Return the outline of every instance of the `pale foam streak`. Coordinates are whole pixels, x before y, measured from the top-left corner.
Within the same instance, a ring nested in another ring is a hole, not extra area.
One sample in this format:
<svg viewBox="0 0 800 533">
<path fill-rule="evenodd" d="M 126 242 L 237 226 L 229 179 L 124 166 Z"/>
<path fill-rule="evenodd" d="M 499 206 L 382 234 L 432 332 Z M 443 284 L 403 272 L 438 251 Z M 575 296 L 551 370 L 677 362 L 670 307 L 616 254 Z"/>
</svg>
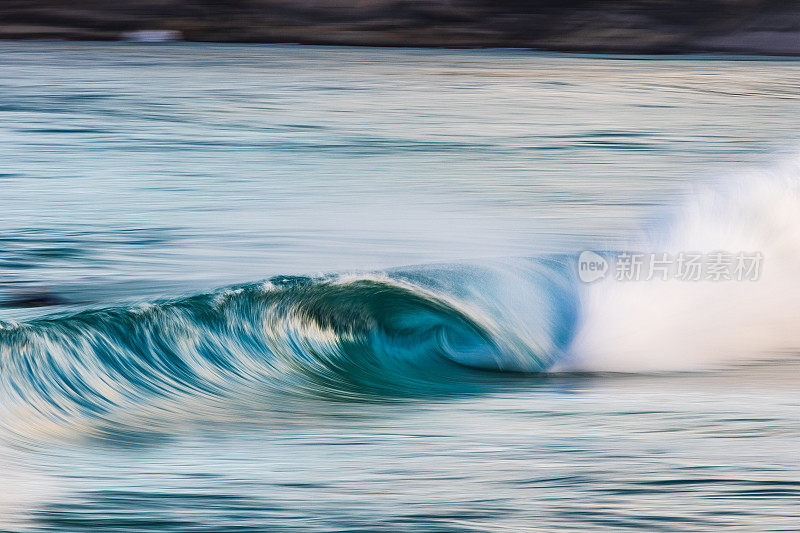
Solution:
<svg viewBox="0 0 800 533">
<path fill-rule="evenodd" d="M 44 502 L 51 500 L 57 493 L 58 485 L 54 478 L 43 471 L 41 467 L 30 464 L 30 457 L 0 443 L 0 503 L 0 529 L 17 530 L 31 525 L 32 521 L 28 511 Z"/>
</svg>

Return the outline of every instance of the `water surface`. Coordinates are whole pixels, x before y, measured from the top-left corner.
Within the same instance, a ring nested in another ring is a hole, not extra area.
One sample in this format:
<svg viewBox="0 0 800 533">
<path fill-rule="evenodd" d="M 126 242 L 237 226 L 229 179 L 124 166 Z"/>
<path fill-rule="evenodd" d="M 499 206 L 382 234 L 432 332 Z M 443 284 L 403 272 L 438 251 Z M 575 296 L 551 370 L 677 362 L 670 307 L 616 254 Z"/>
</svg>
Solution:
<svg viewBox="0 0 800 533">
<path fill-rule="evenodd" d="M 0 527 L 10 531 L 328 531 L 721 530 L 790 530 L 797 524 L 800 485 L 797 363 L 793 362 L 795 285 L 785 273 L 796 271 L 797 172 L 790 160 L 800 109 L 800 63 L 790 60 L 708 57 L 593 57 L 497 50 L 468 51 L 191 44 L 7 43 L 0 44 L 0 344 L 4 493 L 0 498 Z M 585 307 L 586 289 L 574 277 L 574 253 L 673 239 L 668 221 L 690 205 L 679 247 L 710 235 L 718 246 L 745 242 L 781 258 L 763 284 L 701 298 L 602 289 L 588 295 L 601 306 Z M 592 370 L 624 370 L 624 374 L 548 372 L 573 357 Z"/>
</svg>

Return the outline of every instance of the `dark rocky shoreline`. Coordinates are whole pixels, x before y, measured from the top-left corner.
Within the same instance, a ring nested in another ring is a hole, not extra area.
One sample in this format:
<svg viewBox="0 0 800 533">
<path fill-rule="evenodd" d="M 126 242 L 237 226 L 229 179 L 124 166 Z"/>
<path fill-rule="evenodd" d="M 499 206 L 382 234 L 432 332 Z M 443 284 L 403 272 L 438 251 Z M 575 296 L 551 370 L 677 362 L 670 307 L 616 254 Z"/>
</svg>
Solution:
<svg viewBox="0 0 800 533">
<path fill-rule="evenodd" d="M 719 0 L 707 2 L 676 0 L 608 1 L 432 0 L 119 0 L 113 3 L 97 0 L 77 0 L 68 4 L 58 0 L 7 0 L 0 4 L 0 39 L 125 40 L 143 30 L 162 30 L 188 41 L 338 45 L 442 47 L 461 48 L 506 47 L 561 51 L 617 53 L 669 53 L 714 52 L 775 55 L 800 55 L 800 2 L 768 0 Z"/>
</svg>

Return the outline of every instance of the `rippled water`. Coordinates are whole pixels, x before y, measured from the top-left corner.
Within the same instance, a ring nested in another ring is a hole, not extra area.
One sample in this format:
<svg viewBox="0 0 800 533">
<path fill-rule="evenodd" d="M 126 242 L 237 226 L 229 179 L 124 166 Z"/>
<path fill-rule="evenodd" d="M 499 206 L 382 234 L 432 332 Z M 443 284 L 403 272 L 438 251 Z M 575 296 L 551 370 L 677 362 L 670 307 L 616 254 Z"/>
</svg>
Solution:
<svg viewBox="0 0 800 533">
<path fill-rule="evenodd" d="M 179 44 L 4 43 L 0 44 L 0 417 L 4 447 L 0 449 L 0 529 L 11 531 L 501 531 L 639 528 L 649 530 L 791 530 L 800 520 L 800 440 L 795 303 L 800 293 L 792 275 L 800 263 L 800 172 L 793 161 L 800 106 L 800 63 L 790 59 L 594 57 L 491 50 L 455 51 Z M 574 279 L 574 253 L 582 249 L 613 250 L 644 241 L 675 246 L 743 246 L 765 252 L 765 278 L 755 285 L 677 291 L 643 285 L 588 290 Z"/>
</svg>

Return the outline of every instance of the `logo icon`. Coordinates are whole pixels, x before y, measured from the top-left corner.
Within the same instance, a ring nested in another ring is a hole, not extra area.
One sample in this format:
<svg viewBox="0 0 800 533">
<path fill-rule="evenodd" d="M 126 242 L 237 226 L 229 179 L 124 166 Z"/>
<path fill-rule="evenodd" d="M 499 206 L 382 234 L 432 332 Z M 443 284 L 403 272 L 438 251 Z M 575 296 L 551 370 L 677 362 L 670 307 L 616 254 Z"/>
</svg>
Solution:
<svg viewBox="0 0 800 533">
<path fill-rule="evenodd" d="M 609 268 L 607 260 L 595 252 L 586 250 L 579 255 L 578 262 L 578 275 L 580 280 L 586 283 L 590 283 L 598 280 L 604 278 Z"/>
</svg>

